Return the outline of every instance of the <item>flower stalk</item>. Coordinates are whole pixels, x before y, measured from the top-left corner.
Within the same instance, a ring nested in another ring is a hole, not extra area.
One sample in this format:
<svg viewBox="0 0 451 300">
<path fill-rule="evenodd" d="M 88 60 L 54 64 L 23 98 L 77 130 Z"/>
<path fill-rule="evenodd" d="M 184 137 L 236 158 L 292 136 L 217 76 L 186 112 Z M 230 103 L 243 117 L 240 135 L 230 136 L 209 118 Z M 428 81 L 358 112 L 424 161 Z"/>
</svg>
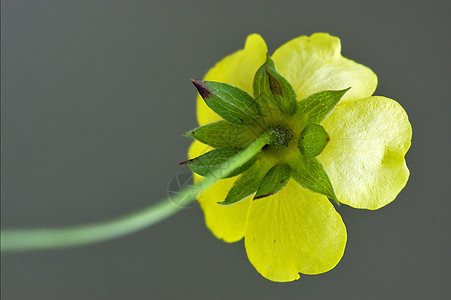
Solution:
<svg viewBox="0 0 451 300">
<path fill-rule="evenodd" d="M 116 238 L 138 231 L 151 226 L 169 217 L 174 214 L 196 197 L 201 191 L 207 189 L 220 179 L 226 177 L 238 168 L 254 157 L 265 145 L 274 143 L 278 137 L 273 131 L 268 131 L 261 135 L 245 149 L 232 157 L 218 167 L 207 177 L 197 185 L 191 185 L 176 195 L 165 199 L 159 203 L 130 214 L 112 220 L 90 224 L 63 228 L 17 229 L 12 229 L 2 230 L 1 235 L 1 252 L 44 250 L 48 249 L 65 248 L 84 245 L 91 244 Z"/>
</svg>

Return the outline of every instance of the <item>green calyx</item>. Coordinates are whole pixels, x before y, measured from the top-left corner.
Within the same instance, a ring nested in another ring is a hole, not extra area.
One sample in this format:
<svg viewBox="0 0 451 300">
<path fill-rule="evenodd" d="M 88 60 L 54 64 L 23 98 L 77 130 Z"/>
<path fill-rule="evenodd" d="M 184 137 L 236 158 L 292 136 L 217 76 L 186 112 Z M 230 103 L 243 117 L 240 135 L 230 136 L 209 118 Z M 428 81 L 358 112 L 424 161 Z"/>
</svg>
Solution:
<svg viewBox="0 0 451 300">
<path fill-rule="evenodd" d="M 269 128 L 269 132 L 273 135 L 274 139 L 269 145 L 268 143 L 268 147 L 274 146 L 278 146 L 283 145 L 288 146 L 288 145 L 291 140 L 293 136 L 292 131 L 289 129 L 285 128 L 281 126 L 274 126 L 276 127 L 271 127 Z"/>
<path fill-rule="evenodd" d="M 295 91 L 286 79 L 278 73 L 274 61 L 267 55 L 267 60 L 256 72 L 253 83 L 253 96 L 238 88 L 224 83 L 208 81 L 192 80 L 207 105 L 224 120 L 205 125 L 184 134 L 216 149 L 183 163 L 191 170 L 202 176 L 208 176 L 216 168 L 247 147 L 260 136 L 267 135 L 267 144 L 262 147 L 261 151 L 226 177 L 239 176 L 224 200 L 218 203 L 222 205 L 230 205 L 255 194 L 254 199 L 260 199 L 274 194 L 281 190 L 291 178 L 303 187 L 326 196 L 338 202 L 333 187 L 325 169 L 316 157 L 325 149 L 330 138 L 325 129 L 320 124 L 331 113 L 342 97 L 349 89 L 333 91 L 323 91 L 309 96 L 301 100 L 297 100 Z"/>
</svg>

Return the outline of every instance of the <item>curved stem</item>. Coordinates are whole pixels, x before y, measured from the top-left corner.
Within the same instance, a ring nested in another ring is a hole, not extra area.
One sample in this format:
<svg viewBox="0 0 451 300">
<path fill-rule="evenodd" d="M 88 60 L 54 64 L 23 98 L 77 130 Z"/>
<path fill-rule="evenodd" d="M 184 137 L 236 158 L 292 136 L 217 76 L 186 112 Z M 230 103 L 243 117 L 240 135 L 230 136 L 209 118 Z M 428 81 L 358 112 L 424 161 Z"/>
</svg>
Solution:
<svg viewBox="0 0 451 300">
<path fill-rule="evenodd" d="M 212 185 L 218 180 L 225 177 L 254 156 L 260 151 L 262 147 L 275 140 L 275 135 L 271 132 L 265 132 L 260 136 L 247 148 L 224 163 L 208 177 L 201 181 L 198 185 L 187 187 L 175 196 L 168 198 L 157 204 L 133 213 L 112 220 L 90 224 L 63 228 L 51 229 L 44 228 L 40 229 L 16 229 L 2 230 L 1 235 L 1 251 L 26 251 L 48 249 L 62 248 L 88 244 L 104 241 L 126 235 L 150 226 L 171 216 L 199 194 L 201 190 L 206 189 Z"/>
</svg>

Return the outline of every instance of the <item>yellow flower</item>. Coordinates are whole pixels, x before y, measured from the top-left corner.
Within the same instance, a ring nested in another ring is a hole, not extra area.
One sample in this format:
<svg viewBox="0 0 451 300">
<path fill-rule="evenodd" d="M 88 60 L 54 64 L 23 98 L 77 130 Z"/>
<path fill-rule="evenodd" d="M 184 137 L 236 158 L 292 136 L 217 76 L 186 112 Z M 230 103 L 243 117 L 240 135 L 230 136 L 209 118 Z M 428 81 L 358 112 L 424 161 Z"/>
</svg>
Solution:
<svg viewBox="0 0 451 300">
<path fill-rule="evenodd" d="M 409 174 L 404 157 L 410 146 L 411 128 L 407 115 L 398 103 L 385 97 L 373 96 L 377 83 L 377 76 L 368 68 L 341 56 L 340 40 L 325 33 L 317 33 L 309 37 L 303 36 L 293 39 L 276 50 L 272 57 L 279 73 L 288 80 L 295 92 L 298 101 L 312 94 L 327 90 L 342 90 L 350 87 L 334 110 L 321 124 L 331 139 L 317 157 L 327 172 L 339 202 L 356 208 L 377 209 L 391 202 L 406 184 Z M 198 200 L 205 214 L 206 223 L 215 236 L 227 242 L 235 242 L 244 239 L 247 254 L 250 261 L 265 278 L 280 282 L 296 280 L 300 274 L 317 274 L 326 272 L 335 267 L 343 255 L 347 238 L 346 228 L 340 216 L 326 196 L 301 187 L 295 180 L 291 179 L 285 187 L 276 194 L 254 201 L 251 196 L 230 206 L 219 205 L 218 202 L 223 201 L 238 176 L 218 181 L 215 185 L 202 193 Z M 253 76 L 266 60 L 267 48 L 263 39 L 257 33 L 248 37 L 244 48 L 222 59 L 206 75 L 204 80 L 222 82 L 235 86 L 253 95 Z M 197 115 L 200 126 L 222 119 L 206 105 L 200 95 L 197 100 Z M 189 159 L 196 157 L 214 149 L 195 140 L 188 151 Z M 195 183 L 203 178 L 195 173 Z"/>
</svg>

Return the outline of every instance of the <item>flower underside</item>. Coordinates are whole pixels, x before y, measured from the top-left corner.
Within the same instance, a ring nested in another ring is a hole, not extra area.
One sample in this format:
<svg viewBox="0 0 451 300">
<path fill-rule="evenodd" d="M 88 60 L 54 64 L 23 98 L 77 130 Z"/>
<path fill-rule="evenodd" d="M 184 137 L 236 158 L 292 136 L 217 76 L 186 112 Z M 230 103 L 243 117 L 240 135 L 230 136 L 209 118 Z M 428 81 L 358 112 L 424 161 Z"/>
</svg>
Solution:
<svg viewBox="0 0 451 300">
<path fill-rule="evenodd" d="M 229 175 L 231 177 L 242 174 L 229 191 L 224 200 L 218 203 L 224 205 L 230 205 L 246 198 L 255 193 L 254 199 L 264 198 L 281 190 L 292 178 L 305 188 L 324 195 L 338 203 L 333 187 L 325 169 L 315 157 L 321 153 L 330 139 L 326 131 L 320 124 L 330 113 L 349 89 L 319 92 L 298 101 L 294 90 L 287 80 L 278 73 L 271 58 L 267 56 L 266 62 L 257 70 L 253 82 L 254 98 L 241 89 L 224 83 L 210 81 L 192 80 L 207 105 L 215 112 L 224 119 L 195 129 L 185 134 L 217 149 L 185 162 L 191 170 L 202 176 L 208 176 L 219 165 L 246 147 L 261 134 L 270 131 L 273 135 L 273 140 L 264 147 L 260 153 Z M 258 159 L 258 168 L 252 168 Z"/>
<path fill-rule="evenodd" d="M 228 161 L 233 161 L 254 147 L 256 140 L 261 150 L 253 157 L 239 160 L 246 162 L 225 177 L 217 176 L 218 182 L 198 195 L 197 199 L 204 213 L 207 226 L 216 237 L 227 242 L 235 242 L 243 239 L 249 260 L 261 275 L 273 281 L 290 281 L 298 279 L 300 274 L 321 274 L 335 267 L 343 256 L 347 238 L 346 228 L 340 215 L 328 198 L 352 207 L 375 210 L 392 202 L 406 184 L 409 174 L 404 157 L 410 146 L 412 131 L 406 112 L 395 100 L 373 95 L 377 85 L 377 76 L 368 68 L 341 55 L 341 44 L 338 38 L 325 33 L 316 33 L 310 36 L 301 36 L 281 45 L 269 59 L 266 44 L 260 35 L 252 34 L 246 39 L 245 47 L 224 58 L 208 71 L 203 80 L 192 80 L 200 94 L 197 98 L 197 117 L 200 127 L 185 134 L 195 139 L 188 152 L 189 160 L 184 163 L 193 171 L 194 183 L 198 183 Z"/>
</svg>

